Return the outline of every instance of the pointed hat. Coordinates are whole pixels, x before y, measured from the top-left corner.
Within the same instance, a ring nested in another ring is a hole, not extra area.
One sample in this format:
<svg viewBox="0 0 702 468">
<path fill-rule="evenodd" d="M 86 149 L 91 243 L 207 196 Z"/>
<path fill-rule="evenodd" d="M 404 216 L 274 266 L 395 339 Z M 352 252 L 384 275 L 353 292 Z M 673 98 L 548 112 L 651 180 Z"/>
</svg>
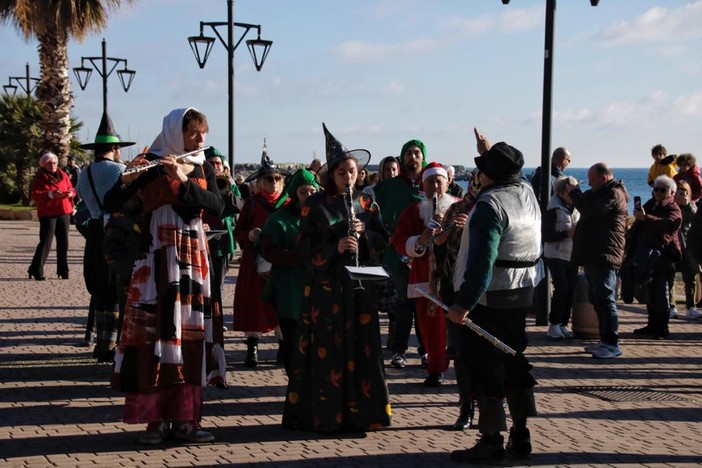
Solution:
<svg viewBox="0 0 702 468">
<path fill-rule="evenodd" d="M 245 180 L 245 184 L 246 183 L 256 180 L 265 175 L 277 173 L 286 176 L 290 174 L 287 171 L 279 169 L 269 156 L 267 152 L 267 145 L 264 137 L 264 142 L 262 154 L 261 159 L 260 168 L 256 171 L 248 176 Z"/>
<path fill-rule="evenodd" d="M 334 167 L 344 160 L 352 158 L 356 159 L 358 162 L 358 168 L 359 170 L 366 167 L 370 160 L 371 156 L 370 151 L 363 149 L 359 149 L 349 150 L 336 139 L 329 131 L 323 122 L 323 129 L 325 138 L 326 152 L 326 169 L 328 170 Z M 325 168 L 320 168 L 320 172 Z"/>
<path fill-rule="evenodd" d="M 87 149 L 94 149 L 98 145 L 118 145 L 122 147 L 130 146 L 136 144 L 133 142 L 129 142 L 121 141 L 114 128 L 112 121 L 106 111 L 105 111 L 102 116 L 101 122 L 95 137 L 95 142 L 80 145 L 80 148 Z"/>
</svg>

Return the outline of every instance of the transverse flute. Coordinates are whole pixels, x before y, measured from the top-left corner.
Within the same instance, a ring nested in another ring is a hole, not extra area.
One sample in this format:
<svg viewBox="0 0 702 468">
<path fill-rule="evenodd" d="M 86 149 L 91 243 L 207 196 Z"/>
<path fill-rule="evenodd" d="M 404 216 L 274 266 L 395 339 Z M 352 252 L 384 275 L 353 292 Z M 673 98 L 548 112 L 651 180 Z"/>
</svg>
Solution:
<svg viewBox="0 0 702 468">
<path fill-rule="evenodd" d="M 144 171 L 156 166 L 162 164 L 162 160 L 160 158 L 150 162 L 147 164 L 131 167 L 124 170 L 123 175 L 127 175 Z M 176 157 L 176 161 L 180 160 L 211 148 L 211 146 L 207 146 L 199 149 L 182 154 Z"/>
<path fill-rule="evenodd" d="M 469 319 L 465 318 L 462 323 L 478 335 L 486 340 L 501 351 L 511 355 L 516 355 L 516 351 L 493 335 L 488 332 L 478 325 L 473 322 Z M 418 287 L 413 288 L 424 297 L 440 307 L 446 311 L 448 311 L 448 306 L 426 291 Z"/>
</svg>

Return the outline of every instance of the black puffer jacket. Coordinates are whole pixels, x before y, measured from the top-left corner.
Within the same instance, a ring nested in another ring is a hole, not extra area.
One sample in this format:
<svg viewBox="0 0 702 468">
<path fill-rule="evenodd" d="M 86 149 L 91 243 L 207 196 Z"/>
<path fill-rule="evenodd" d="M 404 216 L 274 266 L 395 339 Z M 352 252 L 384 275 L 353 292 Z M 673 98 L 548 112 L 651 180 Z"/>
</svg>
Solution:
<svg viewBox="0 0 702 468">
<path fill-rule="evenodd" d="M 583 193 L 578 189 L 571 190 L 570 195 L 574 205 L 581 213 L 581 217 L 575 232 L 572 262 L 579 266 L 610 266 L 620 269 L 624 259 L 627 213 L 627 208 L 629 196 L 622 182 L 614 180 L 610 180 L 598 191 L 588 190 Z"/>
</svg>

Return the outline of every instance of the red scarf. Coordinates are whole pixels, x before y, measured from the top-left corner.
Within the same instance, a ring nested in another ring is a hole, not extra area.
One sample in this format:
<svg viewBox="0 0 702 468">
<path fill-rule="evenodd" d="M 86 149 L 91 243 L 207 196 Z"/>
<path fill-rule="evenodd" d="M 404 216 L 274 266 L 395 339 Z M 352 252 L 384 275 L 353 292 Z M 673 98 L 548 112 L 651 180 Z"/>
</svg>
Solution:
<svg viewBox="0 0 702 468">
<path fill-rule="evenodd" d="M 262 189 L 257 193 L 262 197 L 260 198 L 262 198 L 269 203 L 274 204 L 276 203 L 282 192 L 282 189 L 279 191 L 273 193 L 269 193 Z"/>
</svg>

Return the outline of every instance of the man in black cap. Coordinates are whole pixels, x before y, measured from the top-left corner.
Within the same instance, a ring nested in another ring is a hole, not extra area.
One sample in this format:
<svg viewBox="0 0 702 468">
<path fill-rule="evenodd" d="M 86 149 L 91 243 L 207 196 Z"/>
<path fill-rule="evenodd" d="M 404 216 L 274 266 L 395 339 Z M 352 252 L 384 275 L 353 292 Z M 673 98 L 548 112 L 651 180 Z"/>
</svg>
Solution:
<svg viewBox="0 0 702 468">
<path fill-rule="evenodd" d="M 90 211 L 90 221 L 88 222 L 83 263 L 86 288 L 91 295 L 88 322 L 86 330 L 86 342 L 90 343 L 93 324 L 96 325 L 97 339 L 94 355 L 99 362 L 112 362 L 118 332 L 119 308 L 116 287 L 109 279 L 109 268 L 103 254 L 104 226 L 108 215 L 103 206 L 105 195 L 117 182 L 126 166 L 121 161 L 121 148 L 135 143 L 121 141 L 115 131 L 109 115 L 105 112 L 95 137 L 95 142 L 81 145 L 81 148 L 94 150 L 94 162 L 80 173 L 76 189 Z"/>
<path fill-rule="evenodd" d="M 476 395 L 480 415 L 478 428 L 482 436 L 474 447 L 452 452 L 451 457 L 455 462 L 480 463 L 499 461 L 505 457 L 504 439 L 500 432 L 507 429 L 503 401 L 506 396 L 513 422 L 507 446 L 508 451 L 519 457 L 528 457 L 531 452 L 530 435 L 526 425 L 528 417 L 536 415 L 533 387 L 536 383 L 530 373 L 531 366 L 523 354 L 527 344 L 526 329 L 526 317 L 531 308 L 534 288 L 543 275 L 541 263 L 540 209 L 532 189 L 522 178 L 523 157 L 520 151 L 504 142 L 492 144 L 475 129 L 478 151 L 482 155 L 475 158 L 482 190 L 479 194 L 469 222 L 469 248 L 464 278 L 454 304 L 449 310 L 449 319 L 458 325 L 467 317 L 516 351 L 515 356 L 503 353 L 486 340 L 465 328 L 461 340 L 473 394 Z"/>
</svg>

